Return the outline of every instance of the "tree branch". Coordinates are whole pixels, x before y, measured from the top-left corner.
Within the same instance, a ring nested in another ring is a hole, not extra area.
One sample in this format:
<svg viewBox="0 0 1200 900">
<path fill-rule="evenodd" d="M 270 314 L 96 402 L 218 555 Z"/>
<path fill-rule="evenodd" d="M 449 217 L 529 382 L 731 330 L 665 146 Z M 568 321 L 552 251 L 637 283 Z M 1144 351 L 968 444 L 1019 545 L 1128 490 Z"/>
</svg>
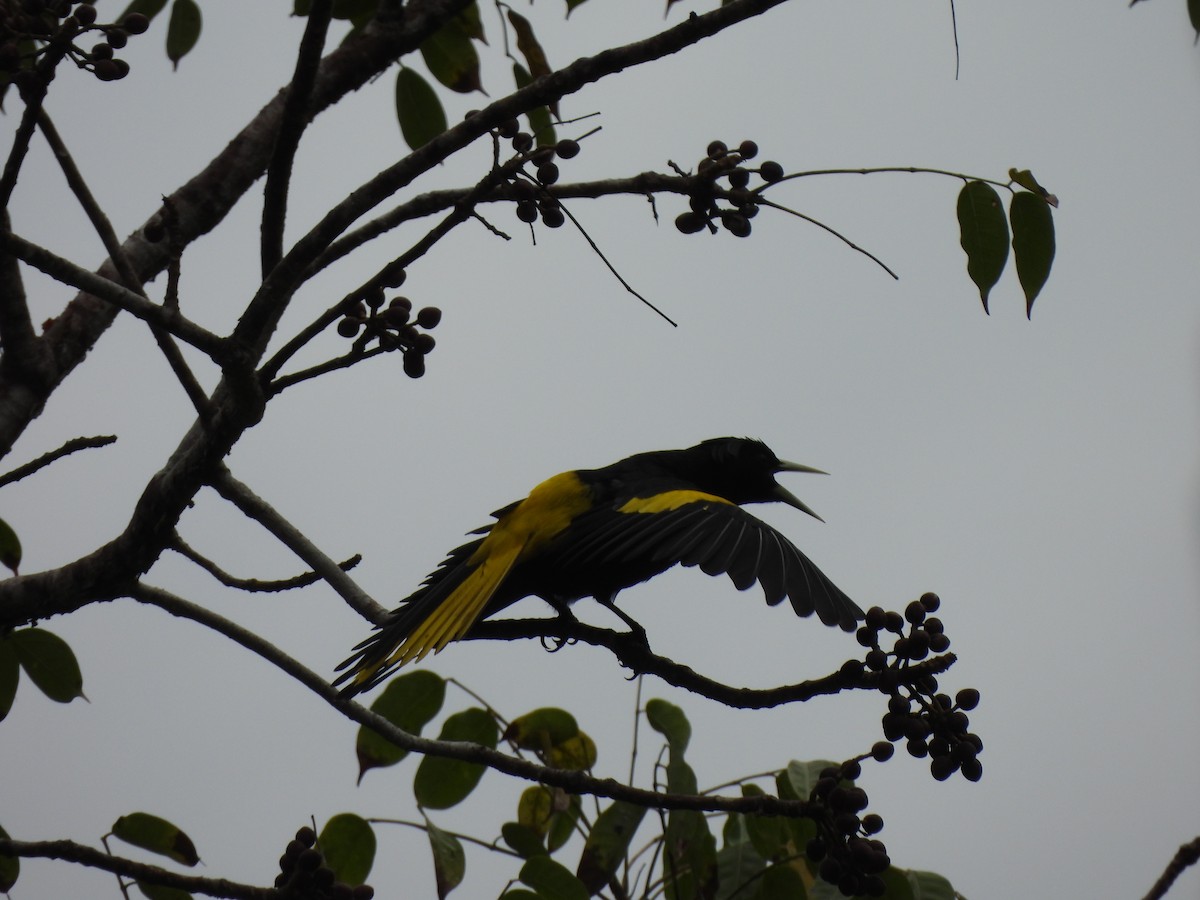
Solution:
<svg viewBox="0 0 1200 900">
<path fill-rule="evenodd" d="M 287 579 L 266 580 L 238 578 L 230 574 L 186 543 L 177 533 L 168 548 L 180 554 L 203 569 L 225 586 L 248 592 L 257 593 L 279 592 L 308 586 L 322 579 L 316 572 L 307 572 Z M 356 566 L 362 559 L 361 554 L 356 554 L 348 559 L 336 565 L 344 571 L 348 571 Z"/>
<path fill-rule="evenodd" d="M 224 879 L 187 875 L 118 856 L 113 856 L 91 847 L 68 840 L 56 840 L 31 842 L 0 838 L 0 854 L 16 857 L 57 859 L 76 863 L 140 881 L 232 900 L 272 900 L 282 895 L 278 889 L 241 884 Z"/>
<path fill-rule="evenodd" d="M 160 608 L 173 615 L 193 620 L 222 634 L 270 662 L 307 687 L 348 718 L 375 731 L 382 737 L 411 752 L 477 763 L 527 781 L 560 787 L 572 794 L 589 795 L 624 801 L 648 808 L 733 812 L 794 817 L 810 817 L 824 813 L 824 806 L 804 800 L 791 801 L 768 795 L 740 797 L 671 794 L 631 787 L 611 778 L 597 778 L 580 771 L 553 769 L 473 743 L 435 740 L 407 733 L 376 713 L 345 697 L 324 679 L 254 633 L 205 608 L 156 587 L 138 582 L 128 594 L 131 598 Z"/>
<path fill-rule="evenodd" d="M 83 449 L 103 447 L 116 442 L 116 435 L 92 437 L 80 437 L 69 440 L 57 449 L 46 453 L 23 465 L 17 467 L 6 474 L 0 477 L 0 488 L 29 476 L 61 458 Z"/>
<path fill-rule="evenodd" d="M 1200 836 L 1187 843 L 1183 844 L 1155 884 L 1142 900 L 1161 900 L 1169 891 L 1176 880 L 1186 869 L 1200 861 Z"/>
</svg>

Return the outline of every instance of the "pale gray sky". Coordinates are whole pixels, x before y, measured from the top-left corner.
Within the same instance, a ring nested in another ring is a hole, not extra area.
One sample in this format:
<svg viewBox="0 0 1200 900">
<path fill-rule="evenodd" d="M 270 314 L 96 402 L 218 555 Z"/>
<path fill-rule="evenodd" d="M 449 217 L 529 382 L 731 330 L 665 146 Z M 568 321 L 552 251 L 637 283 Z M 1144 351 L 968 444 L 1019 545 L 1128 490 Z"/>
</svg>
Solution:
<svg viewBox="0 0 1200 900">
<path fill-rule="evenodd" d="M 948 3 L 792 3 L 711 43 L 580 92 L 563 103 L 565 116 L 599 111 L 602 129 L 562 171 L 571 180 L 693 166 L 709 140 L 751 138 L 788 169 L 928 165 L 1001 180 L 1010 166 L 1027 167 L 1060 198 L 1056 267 L 1029 323 L 1014 271 L 1005 273 L 985 318 L 966 272 L 953 213 L 958 181 L 925 175 L 842 176 L 789 183 L 772 196 L 841 230 L 900 272 L 899 282 L 810 224 L 764 211 L 750 239 L 680 235 L 669 225 L 684 203 L 663 198 L 658 227 L 638 197 L 572 206 L 624 277 L 681 323 L 672 330 L 625 293 L 570 227 L 529 239 L 508 210 L 492 217 L 515 237 L 507 244 L 470 224 L 411 271 L 405 293 L 445 310 L 426 379 L 410 382 L 390 358 L 287 392 L 229 459 L 233 470 L 336 558 L 362 551 L 361 584 L 388 606 L 408 594 L 465 532 L 550 473 L 725 434 L 749 434 L 833 477 L 787 476 L 787 484 L 828 520 L 823 526 L 789 509 L 760 509 L 860 603 L 896 608 L 934 589 L 959 662 L 943 683 L 983 691 L 972 725 L 985 741 L 983 782 L 935 784 L 925 762 L 900 757 L 863 775 L 895 863 L 944 873 L 967 897 L 1142 896 L 1180 843 L 1200 833 L 1197 469 L 1199 324 L 1195 207 L 1200 191 L 1200 60 L 1180 1 L 959 4 L 962 71 L 956 82 Z M 91 703 L 59 707 L 23 685 L 0 742 L 0 822 L 15 838 L 97 840 L 120 814 L 144 808 L 188 830 L 213 875 L 270 884 L 274 861 L 297 826 L 343 811 L 412 819 L 411 763 L 355 781 L 354 727 L 265 663 L 196 625 L 125 600 L 45 623 L 77 650 Z M 122 235 L 211 157 L 287 78 L 300 28 L 284 3 L 209 2 L 201 44 L 173 75 L 161 51 L 162 23 L 130 45 L 131 78 L 112 86 L 64 71 L 48 108 Z M 162 463 L 189 423 L 185 402 L 143 326 L 126 320 L 115 326 L 18 445 L 14 465 L 79 434 L 117 433 L 121 440 L 5 490 L 0 511 L 21 533 L 29 572 L 68 562 L 122 528 L 140 486 Z M 730 682 L 762 687 L 822 675 L 859 649 L 854 641 L 689 570 L 622 594 L 622 607 L 645 624 L 654 648 Z M 472 644 L 453 647 L 425 665 L 468 683 L 508 716 L 549 704 L 570 707 L 600 746 L 599 774 L 626 773 L 635 693 L 602 651 Z M 650 681 L 645 692 L 681 704 L 694 722 L 692 763 L 703 786 L 801 759 L 856 755 L 878 738 L 882 697 L 839 698 L 766 713 L 735 713 Z M 318 121 L 299 157 L 290 236 L 403 151 L 387 76 Z M 233 595 L 170 555 L 149 578 L 260 631 L 316 670 L 330 673 L 367 627 L 326 589 L 273 597 Z M 183 307 L 224 334 L 256 284 L 258 190 L 184 259 Z M 90 265 L 102 254 L 40 142 L 12 203 L 17 231 Z M 564 23 L 554 2 L 528 9 L 554 63 L 662 28 L 660 4 L 588 2 Z M 240 575 L 278 578 L 299 568 L 259 530 L 206 493 L 180 528 L 196 547 Z M 383 825 L 374 884 L 392 896 L 434 895 L 423 835 Z M 412 226 L 310 286 L 283 327 L 294 329 L 424 231 Z M 117 896 L 108 877 L 64 864 L 27 861 L 14 897 Z M 489 774 L 478 798 L 435 822 L 486 837 L 512 814 L 521 786 Z M 472 849 L 461 897 L 496 896 L 511 869 Z M 473 181 L 486 155 L 469 150 L 415 189 Z M 68 294 L 34 281 L 35 321 L 55 314 Z M 493 97 L 509 82 L 498 58 L 484 73 Z M 1200 876 L 1190 871 L 1172 896 L 1195 897 Z M 485 100 L 450 97 L 451 118 Z M 499 46 L 494 8 L 484 8 L 485 28 Z"/>
</svg>

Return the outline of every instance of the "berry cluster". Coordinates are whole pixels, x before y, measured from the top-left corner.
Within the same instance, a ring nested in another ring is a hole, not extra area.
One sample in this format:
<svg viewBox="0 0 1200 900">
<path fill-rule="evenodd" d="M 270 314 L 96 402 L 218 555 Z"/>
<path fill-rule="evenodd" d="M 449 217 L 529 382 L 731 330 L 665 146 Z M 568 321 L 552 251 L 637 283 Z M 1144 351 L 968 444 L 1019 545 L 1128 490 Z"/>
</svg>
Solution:
<svg viewBox="0 0 1200 900">
<path fill-rule="evenodd" d="M 871 753 L 822 770 L 809 801 L 825 806 L 825 815 L 816 819 L 818 836 L 809 841 L 805 849 L 806 856 L 822 879 L 836 886 L 844 896 L 882 896 L 886 890 L 881 875 L 890 867 L 890 860 L 884 843 L 875 837 L 885 826 L 882 817 L 873 813 L 862 814 L 868 804 L 867 792 L 853 783 L 861 773 L 861 761 L 869 757 L 883 762 L 892 755 L 892 745 L 884 740 L 874 746 Z"/>
<path fill-rule="evenodd" d="M 126 61 L 115 56 L 114 51 L 124 48 L 130 36 L 145 33 L 151 22 L 143 13 L 129 13 L 118 23 L 98 23 L 94 0 L 76 3 L 71 0 L 12 0 L 0 5 L 0 76 L 12 81 L 31 71 L 40 56 L 53 47 L 58 53 L 70 59 L 80 68 L 90 71 L 101 81 L 113 81 L 126 77 L 130 68 Z M 81 45 L 82 40 L 87 35 L 101 38 L 88 49 Z"/>
<path fill-rule="evenodd" d="M 979 704 L 979 692 L 971 687 L 958 691 L 954 698 L 940 692 L 937 678 L 934 674 L 914 672 L 910 669 L 933 653 L 942 654 L 951 646 L 941 620 L 931 615 L 941 604 L 936 594 L 928 593 L 907 606 L 903 615 L 874 607 L 867 611 L 865 623 L 857 630 L 859 644 L 869 648 L 865 658 L 865 668 L 878 676 L 879 689 L 889 695 L 888 711 L 882 718 L 883 735 L 890 741 L 906 740 L 906 750 L 915 758 L 929 758 L 932 775 L 938 780 L 945 780 L 959 770 L 967 780 L 974 782 L 981 778 L 983 769 L 978 757 L 983 747 L 981 739 L 969 730 L 969 712 Z M 879 642 L 885 633 L 896 634 L 891 650 L 884 651 Z"/>
<path fill-rule="evenodd" d="M 335 873 L 326 865 L 322 852 L 316 845 L 317 835 L 311 827 L 305 826 L 297 831 L 294 839 L 290 841 L 279 861 L 280 874 L 275 877 L 275 887 L 297 897 L 336 900 L 372 900 L 375 889 L 365 884 L 354 886 L 336 881 Z"/>
<path fill-rule="evenodd" d="M 521 130 L 519 120 L 514 117 L 494 129 L 492 133 L 497 142 L 507 139 L 516 155 L 519 166 L 509 183 L 516 200 L 516 214 L 520 221 L 532 225 L 540 219 L 546 227 L 557 228 L 565 224 L 566 218 L 560 201 L 544 190 L 559 181 L 560 171 L 556 160 L 570 160 L 577 156 L 581 150 L 579 142 L 573 139 L 563 139 L 552 145 L 535 146 L 534 135 Z M 532 173 L 526 169 L 526 165 L 532 167 Z M 476 113 L 472 110 L 467 117 Z"/>
<path fill-rule="evenodd" d="M 724 141 L 714 140 L 707 147 L 706 156 L 698 163 L 696 185 L 689 196 L 690 210 L 679 215 L 675 221 L 676 228 L 683 234 L 693 234 L 705 229 L 716 234 L 718 225 L 737 237 L 748 237 L 752 230 L 750 220 L 758 213 L 758 190 L 748 188 L 752 175 L 757 174 L 765 186 L 784 178 L 783 166 L 773 161 L 764 161 L 756 167 L 748 167 L 743 164 L 756 157 L 760 149 L 754 141 L 746 140 L 731 150 Z M 727 183 L 727 188 L 720 183 L 723 178 Z"/>
<path fill-rule="evenodd" d="M 353 352 L 362 353 L 373 340 L 384 351 L 402 351 L 404 373 L 411 378 L 419 378 L 425 374 L 425 358 L 434 348 L 436 341 L 428 332 L 440 323 L 442 315 L 441 309 L 432 306 L 421 308 L 414 317 L 412 301 L 408 297 L 396 296 L 386 303 L 384 284 L 375 284 L 343 300 L 342 315 L 336 329 L 342 337 L 354 339 Z M 386 278 L 389 287 L 398 287 L 405 279 L 401 269 L 394 277 Z"/>
</svg>

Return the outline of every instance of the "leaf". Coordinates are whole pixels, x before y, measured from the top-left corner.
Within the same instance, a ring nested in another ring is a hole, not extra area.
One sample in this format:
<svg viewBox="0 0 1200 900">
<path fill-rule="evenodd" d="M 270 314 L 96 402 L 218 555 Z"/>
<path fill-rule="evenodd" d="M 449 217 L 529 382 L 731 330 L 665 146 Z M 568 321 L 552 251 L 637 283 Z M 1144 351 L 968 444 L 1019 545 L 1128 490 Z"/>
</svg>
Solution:
<svg viewBox="0 0 1200 900">
<path fill-rule="evenodd" d="M 20 670 L 17 655 L 12 643 L 6 636 L 0 636 L 0 721 L 4 720 L 11 709 L 19 681 Z"/>
<path fill-rule="evenodd" d="M 364 883 L 372 867 L 376 851 L 376 838 L 370 824 L 360 817 L 351 813 L 343 813 L 331 817 L 324 826 L 318 838 L 318 845 L 325 859 L 325 864 L 332 869 L 337 880 L 353 886 Z"/>
<path fill-rule="evenodd" d="M 136 883 L 139 890 L 148 900 L 191 900 L 192 894 L 182 889 L 138 880 Z"/>
<path fill-rule="evenodd" d="M 473 0 L 457 15 L 456 20 L 470 38 L 477 40 L 484 44 L 488 43 L 484 31 L 479 7 L 477 1 Z"/>
<path fill-rule="evenodd" d="M 409 147 L 414 150 L 422 146 L 446 130 L 447 124 L 445 113 L 433 88 L 414 69 L 402 68 L 397 76 L 395 95 L 397 115 L 403 138 Z"/>
<path fill-rule="evenodd" d="M 539 145 L 547 145 L 554 144 L 556 140 L 555 131 L 548 108 L 543 106 L 528 111 L 526 115 L 530 125 L 530 129 Z M 518 63 L 513 63 L 514 81 L 518 89 L 522 88 L 533 82 L 528 72 Z"/>
<path fill-rule="evenodd" d="M 666 738 L 672 751 L 681 754 L 685 751 L 690 741 L 691 733 L 690 723 L 681 708 L 662 699 L 651 699 L 646 705 L 645 710 L 648 723 Z"/>
<path fill-rule="evenodd" d="M 553 71 L 549 64 L 543 48 L 533 32 L 532 26 L 528 20 L 512 9 L 507 9 L 507 16 L 517 35 L 517 46 L 527 62 L 527 69 L 532 81 Z M 553 102 L 549 108 L 555 118 L 560 118 L 557 103 Z"/>
<path fill-rule="evenodd" d="M 574 11 L 574 9 L 583 4 L 587 0 L 566 0 L 566 4 L 567 8 L 566 15 L 569 19 L 570 14 Z"/>
<path fill-rule="evenodd" d="M 786 786 L 779 785 L 779 796 L 784 799 L 808 800 L 820 777 L 820 773 L 827 768 L 838 768 L 838 764 L 827 760 L 801 761 L 792 760 L 780 775 L 780 779 L 786 779 Z"/>
<path fill-rule="evenodd" d="M 19 876 L 20 868 L 19 857 L 0 855 L 0 893 L 8 893 L 15 884 Z M 10 839 L 9 834 L 0 826 L 0 839 Z"/>
<path fill-rule="evenodd" d="M 1031 318 L 1032 305 L 1048 278 L 1055 253 L 1055 236 L 1051 209 L 1048 203 L 1038 195 L 1023 191 L 1015 194 L 1011 201 L 1009 213 L 1013 231 L 1012 243 L 1018 277 L 1026 297 L 1027 317 Z"/>
<path fill-rule="evenodd" d="M 575 827 L 581 813 L 581 802 L 578 795 L 570 795 L 565 809 L 560 809 L 551 820 L 549 831 L 546 837 L 546 847 L 551 854 L 562 847 L 575 833 Z"/>
<path fill-rule="evenodd" d="M 432 851 L 439 900 L 442 900 L 463 881 L 465 874 L 465 855 L 462 845 L 456 837 L 437 828 L 426 818 L 426 829 Z"/>
<path fill-rule="evenodd" d="M 547 762 L 551 767 L 572 771 L 583 771 L 591 769 L 595 765 L 597 758 L 597 749 L 595 743 L 586 733 L 581 733 L 553 747 L 547 755 Z"/>
<path fill-rule="evenodd" d="M 765 863 L 749 841 L 728 844 L 716 854 L 716 868 L 718 881 L 717 900 L 727 900 L 725 898 L 753 896 L 754 892 L 747 889 L 760 875 L 765 867 Z"/>
<path fill-rule="evenodd" d="M 912 897 L 916 900 L 956 900 L 957 895 L 949 881 L 942 876 L 932 872 L 909 870 L 906 874 L 908 882 L 912 890 Z"/>
<path fill-rule="evenodd" d="M 565 867 L 547 856 L 536 856 L 526 861 L 522 867 L 519 876 L 521 882 L 534 890 L 538 896 L 550 900 L 586 900 L 590 895 L 581 881 Z"/>
<path fill-rule="evenodd" d="M 667 900 L 690 900 L 694 897 L 710 897 L 716 892 L 718 869 L 716 844 L 703 813 L 689 810 L 674 810 L 669 814 L 664 843 L 664 892 Z"/>
<path fill-rule="evenodd" d="M 33 682 L 45 695 L 56 702 L 67 703 L 78 697 L 83 697 L 82 686 L 82 676 L 75 656 L 64 640 L 42 628 L 26 628 L 11 633 L 8 638 L 22 667 Z"/>
<path fill-rule="evenodd" d="M 18 569 L 22 556 L 22 548 L 17 534 L 5 520 L 0 519 L 0 563 L 11 570 L 14 575 L 18 574 Z"/>
<path fill-rule="evenodd" d="M 420 46 L 421 53 L 429 70 L 439 82 L 454 91 L 462 93 L 482 91 L 479 56 L 469 35 L 458 19 L 452 19 L 424 40 Z"/>
<path fill-rule="evenodd" d="M 414 794 L 419 805 L 431 809 L 446 809 L 458 804 L 470 794 L 484 774 L 485 766 L 449 758 L 426 756 L 419 765 L 413 784 Z M 498 738 L 498 727 L 490 714 L 479 708 L 471 708 L 449 717 L 443 725 L 439 740 L 469 742 L 495 749 Z"/>
<path fill-rule="evenodd" d="M 765 816 L 745 814 L 744 823 L 752 843 L 759 854 L 765 859 L 775 861 L 787 855 L 786 851 L 790 836 L 786 818 L 775 816 Z M 743 784 L 741 794 L 745 797 L 754 797 L 763 796 L 766 792 L 753 784 Z"/>
<path fill-rule="evenodd" d="M 504 739 L 516 743 L 519 748 L 541 752 L 547 752 L 555 746 L 563 743 L 579 734 L 578 724 L 573 715 L 567 711 L 559 708 L 539 708 L 512 720 L 504 733 Z"/>
<path fill-rule="evenodd" d="M 166 53 L 176 69 L 180 60 L 193 49 L 199 38 L 202 27 L 202 18 L 200 9 L 195 0 L 174 0 L 171 10 L 166 40 Z"/>
<path fill-rule="evenodd" d="M 200 861 L 192 840 L 173 823 L 154 815 L 142 812 L 136 812 L 118 818 L 110 830 L 114 836 L 132 845 L 170 858 L 189 867 L 194 866 Z"/>
<path fill-rule="evenodd" d="M 606 885 L 628 854 L 628 848 L 645 814 L 646 809 L 626 802 L 615 801 L 602 812 L 593 825 L 582 852 L 576 874 L 581 883 L 588 889 L 589 895 L 596 893 Z"/>
<path fill-rule="evenodd" d="M 1009 168 L 1009 176 L 1012 181 L 1043 198 L 1052 206 L 1057 208 L 1059 204 L 1057 197 L 1046 190 L 1036 179 L 1028 169 L 1020 170 Z"/>
<path fill-rule="evenodd" d="M 429 670 L 417 670 L 392 679 L 384 691 L 371 705 L 371 710 L 410 734 L 419 735 L 424 726 L 435 717 L 442 707 L 445 694 L 445 680 Z M 387 740 L 371 729 L 364 726 L 359 729 L 356 744 L 356 751 L 360 769 L 358 780 L 360 784 L 364 773 L 372 768 L 394 765 L 408 755 L 408 751 Z"/>
<path fill-rule="evenodd" d="M 957 204 L 957 213 L 960 229 L 960 242 L 968 258 L 968 274 L 979 290 L 984 309 L 988 313 L 988 295 L 1003 271 L 1008 255 L 1008 229 L 1000 198 L 992 187 L 981 181 L 972 181 L 967 183 L 959 193 Z"/>
<path fill-rule="evenodd" d="M 148 19 L 153 20 L 155 16 L 165 8 L 167 0 L 132 0 L 121 15 L 113 21 L 119 22 L 123 21 L 129 14 L 138 13 L 145 15 Z"/>
<path fill-rule="evenodd" d="M 527 859 L 540 855 L 546 855 L 547 851 L 537 830 L 530 826 L 516 822 L 507 822 L 501 826 L 501 836 L 511 849 L 523 858 Z"/>
<path fill-rule="evenodd" d="M 1188 0 L 1187 7 L 1190 22 L 1197 35 L 1193 43 L 1200 42 L 1200 0 Z"/>
<path fill-rule="evenodd" d="M 756 896 L 756 900 L 791 900 L 807 896 L 804 881 L 799 872 L 787 865 L 776 865 L 767 868 L 763 873 L 759 890 Z"/>
</svg>

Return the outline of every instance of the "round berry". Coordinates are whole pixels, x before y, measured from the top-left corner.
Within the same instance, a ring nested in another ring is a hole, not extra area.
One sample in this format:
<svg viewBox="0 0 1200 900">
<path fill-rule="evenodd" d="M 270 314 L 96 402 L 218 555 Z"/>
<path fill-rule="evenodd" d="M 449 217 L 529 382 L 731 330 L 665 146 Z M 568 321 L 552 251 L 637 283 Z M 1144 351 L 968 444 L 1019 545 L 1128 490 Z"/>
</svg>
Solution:
<svg viewBox="0 0 1200 900">
<path fill-rule="evenodd" d="M 766 161 L 761 164 L 759 168 L 760 177 L 765 181 L 769 183 L 774 183 L 780 181 L 784 176 L 784 171 L 782 167 L 778 162 L 770 161 Z"/>
<path fill-rule="evenodd" d="M 725 156 L 728 152 L 728 147 L 725 142 L 718 140 L 714 140 L 707 145 L 706 153 L 709 159 L 716 160 Z"/>
<path fill-rule="evenodd" d="M 545 225 L 550 228 L 557 228 L 562 226 L 565 222 L 565 216 L 560 208 L 550 208 L 542 211 L 542 220 Z"/>
<path fill-rule="evenodd" d="M 536 172 L 536 176 L 539 182 L 545 185 L 551 185 L 557 182 L 559 178 L 559 170 L 557 165 L 552 162 L 548 162 L 539 166 Z"/>
<path fill-rule="evenodd" d="M 931 613 L 935 612 L 939 609 L 941 601 L 938 595 L 931 592 L 927 592 L 920 597 L 920 602 L 927 612 Z"/>
<path fill-rule="evenodd" d="M 433 329 L 440 323 L 442 316 L 442 312 L 440 308 L 434 307 L 425 307 L 420 310 L 417 315 L 416 322 L 418 326 L 424 329 Z"/>
<path fill-rule="evenodd" d="M 149 19 L 145 14 L 135 12 L 126 16 L 122 23 L 122 27 L 129 33 L 135 35 L 142 34 L 148 30 L 150 23 Z"/>
<path fill-rule="evenodd" d="M 339 335 L 345 338 L 352 338 L 358 335 L 362 323 L 356 320 L 348 318 L 342 318 L 337 325 L 337 331 Z"/>
<path fill-rule="evenodd" d="M 516 214 L 519 220 L 526 223 L 531 224 L 537 220 L 538 216 L 538 210 L 536 204 L 531 200 L 520 200 L 516 206 Z"/>
<path fill-rule="evenodd" d="M 425 355 L 414 350 L 410 350 L 403 353 L 403 370 L 406 375 L 411 378 L 421 378 L 425 373 Z"/>
<path fill-rule="evenodd" d="M 570 139 L 565 139 L 558 142 L 555 149 L 559 158 L 564 159 L 571 159 L 578 155 L 580 151 L 580 146 L 577 141 Z"/>
<path fill-rule="evenodd" d="M 753 158 L 758 155 L 759 150 L 758 146 L 753 140 L 743 140 L 738 147 L 738 152 L 742 158 L 748 160 Z"/>
<path fill-rule="evenodd" d="M 874 760 L 878 762 L 885 762 L 893 756 L 894 752 L 894 747 L 890 742 L 884 741 L 880 741 L 873 744 L 871 751 L 871 755 Z"/>
</svg>

